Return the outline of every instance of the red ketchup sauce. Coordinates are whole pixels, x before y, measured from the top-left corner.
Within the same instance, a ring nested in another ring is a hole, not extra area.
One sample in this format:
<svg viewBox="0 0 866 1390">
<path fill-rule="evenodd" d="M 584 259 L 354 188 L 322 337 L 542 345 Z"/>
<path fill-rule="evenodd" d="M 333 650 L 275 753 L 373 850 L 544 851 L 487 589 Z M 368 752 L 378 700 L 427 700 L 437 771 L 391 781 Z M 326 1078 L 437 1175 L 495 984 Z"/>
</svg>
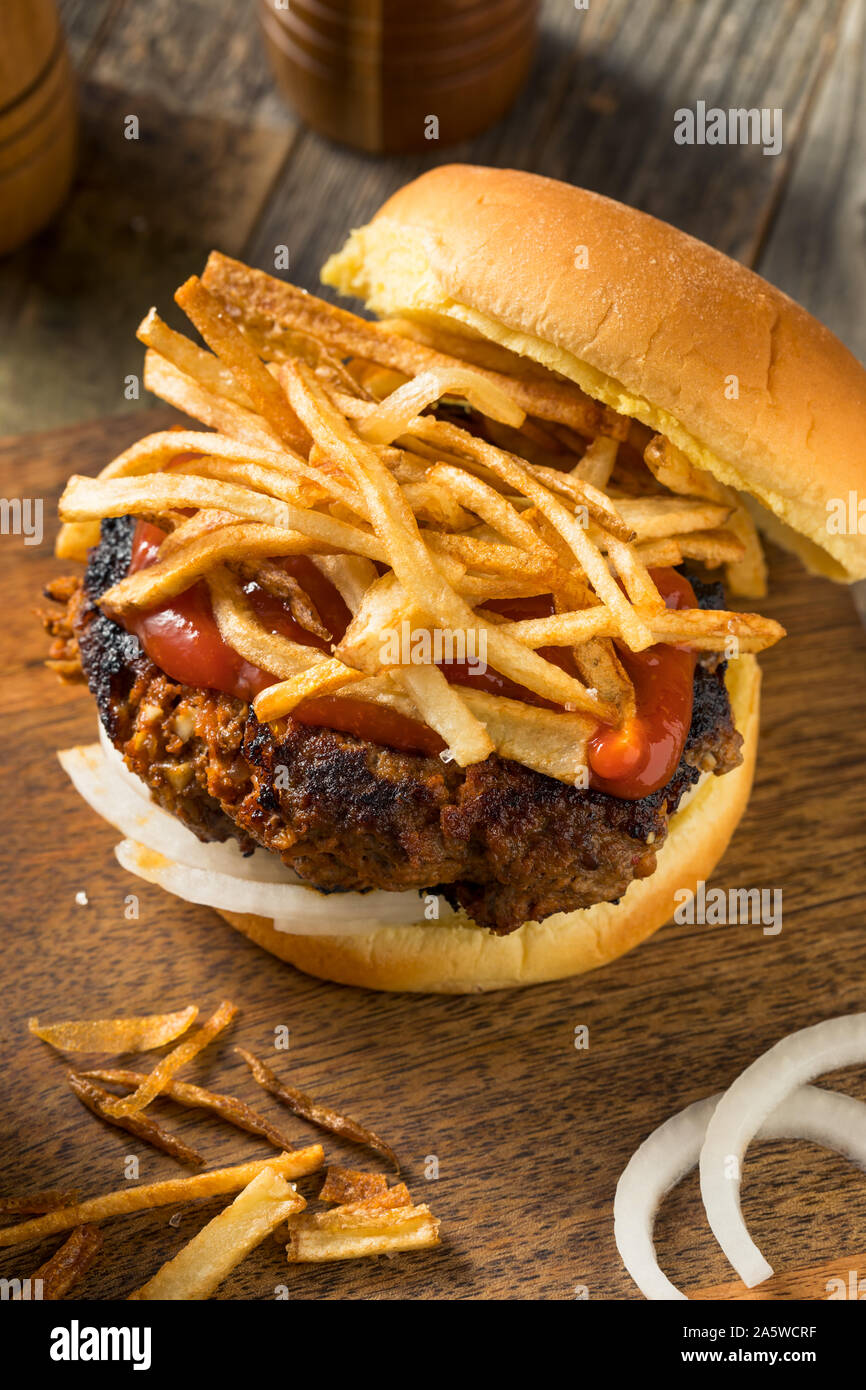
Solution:
<svg viewBox="0 0 866 1390">
<path fill-rule="evenodd" d="M 639 799 L 666 785 L 678 766 L 691 722 L 696 654 L 684 647 L 658 644 L 638 653 L 618 645 L 618 655 L 635 686 L 636 714 L 619 729 L 602 725 L 589 743 L 588 757 L 591 786 L 624 799 Z M 668 608 L 697 607 L 696 597 L 689 581 L 672 569 L 662 568 L 649 571 Z"/>
<path fill-rule="evenodd" d="M 249 702 L 278 678 L 243 659 L 223 641 L 215 621 L 206 584 L 200 581 L 184 592 L 146 612 L 124 615 L 120 621 L 137 637 L 150 659 L 173 680 L 189 685 L 216 689 Z M 361 700 L 323 696 L 307 700 L 293 711 L 293 718 L 304 724 L 332 728 L 404 751 L 437 755 L 446 745 L 435 731 L 399 712 Z M 287 557 L 277 562 L 303 585 L 336 643 L 342 638 L 351 616 L 339 592 L 306 556 Z M 284 603 L 251 582 L 244 587 L 252 608 L 270 631 L 330 653 L 330 644 L 296 623 Z M 153 564 L 166 533 L 150 523 L 137 521 L 133 539 L 130 573 Z"/>
<path fill-rule="evenodd" d="M 589 744 L 590 786 L 624 799 L 638 799 L 665 785 L 678 765 L 691 720 L 695 654 L 682 647 L 658 645 L 638 654 L 620 648 L 620 657 L 635 685 L 637 714 L 619 730 L 602 724 Z M 172 679 L 184 684 L 214 689 L 250 701 L 278 678 L 243 659 L 223 641 L 214 618 L 206 585 L 202 582 L 148 611 L 123 616 L 123 624 L 136 635 L 149 658 Z M 308 699 L 295 709 L 291 717 L 304 724 L 331 728 L 403 751 L 435 755 L 445 747 L 440 736 L 420 722 L 388 708 L 348 697 L 325 696 Z M 277 560 L 307 591 L 335 643 L 342 638 L 351 616 L 338 591 L 306 556 Z M 250 581 L 243 587 L 253 609 L 270 631 L 329 653 L 331 644 L 295 622 L 285 603 Z M 452 683 L 474 687 L 553 710 L 559 707 L 493 670 L 475 671 L 466 663 L 443 663 L 443 672 Z M 154 564 L 165 532 L 150 523 L 138 521 L 134 532 L 130 573 Z M 650 571 L 669 608 L 697 606 L 690 583 L 671 569 Z M 488 603 L 489 608 L 512 620 L 552 615 L 555 606 L 550 595 Z M 577 672 L 569 649 L 541 648 L 540 653 L 573 675 Z"/>
</svg>

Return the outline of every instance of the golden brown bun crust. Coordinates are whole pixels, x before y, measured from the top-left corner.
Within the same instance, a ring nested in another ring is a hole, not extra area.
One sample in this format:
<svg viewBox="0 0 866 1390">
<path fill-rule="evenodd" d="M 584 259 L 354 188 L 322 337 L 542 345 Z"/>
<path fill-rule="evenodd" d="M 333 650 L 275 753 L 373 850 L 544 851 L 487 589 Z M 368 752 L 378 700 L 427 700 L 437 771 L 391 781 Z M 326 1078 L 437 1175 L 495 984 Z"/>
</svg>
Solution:
<svg viewBox="0 0 866 1390">
<path fill-rule="evenodd" d="M 866 372 L 842 344 L 804 309 L 748 269 L 669 225 L 600 195 L 524 172 L 455 165 L 436 168 L 398 191 L 323 269 L 323 280 L 363 299 L 380 315 L 413 315 L 491 338 L 578 381 L 591 395 L 665 433 L 699 465 L 759 499 L 785 523 L 827 551 L 829 572 L 836 578 L 866 577 L 866 536 L 828 534 L 828 501 L 866 494 Z"/>
<path fill-rule="evenodd" d="M 267 918 L 223 912 L 225 919 L 259 945 L 310 974 L 336 982 L 380 990 L 446 993 L 470 993 L 542 982 L 593 970 L 636 946 L 672 917 L 680 889 L 694 890 L 699 880 L 708 878 L 721 857 L 748 802 L 757 751 L 761 672 L 753 656 L 743 656 L 728 669 L 728 686 L 736 725 L 744 737 L 743 764 L 731 774 L 705 778 L 688 804 L 673 817 L 668 837 L 659 854 L 657 869 L 651 877 L 633 882 L 619 904 L 598 904 L 591 909 L 552 916 L 542 924 L 530 923 L 506 937 L 497 937 L 474 926 L 424 924 L 382 928 L 360 937 L 298 936 L 276 931 Z"/>
</svg>

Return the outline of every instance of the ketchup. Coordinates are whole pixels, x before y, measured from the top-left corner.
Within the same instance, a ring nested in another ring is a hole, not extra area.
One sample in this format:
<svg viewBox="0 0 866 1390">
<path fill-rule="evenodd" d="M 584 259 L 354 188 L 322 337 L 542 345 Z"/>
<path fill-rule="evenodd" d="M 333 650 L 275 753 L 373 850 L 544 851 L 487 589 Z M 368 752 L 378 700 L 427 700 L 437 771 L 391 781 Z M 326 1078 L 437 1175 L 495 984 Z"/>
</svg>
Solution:
<svg viewBox="0 0 866 1390">
<path fill-rule="evenodd" d="M 248 701 L 276 681 L 277 677 L 248 662 L 223 641 L 214 618 L 206 583 L 200 582 L 152 610 L 124 615 L 123 622 L 137 637 L 150 659 L 172 679 L 185 684 L 221 690 Z M 328 651 L 328 643 L 295 622 L 284 603 L 251 582 L 245 586 L 245 592 L 255 612 L 269 630 L 296 641 Z M 133 538 L 130 573 L 152 565 L 165 535 L 159 527 L 138 520 Z"/>
<path fill-rule="evenodd" d="M 635 687 L 636 714 L 619 729 L 603 725 L 590 740 L 588 754 L 591 786 L 624 799 L 639 799 L 666 785 L 678 766 L 691 722 L 696 654 L 684 647 L 657 644 L 639 653 L 617 646 L 620 658 Z M 654 569 L 649 571 L 668 608 L 696 607 L 697 601 L 690 582 L 672 569 Z"/>
<path fill-rule="evenodd" d="M 479 671 L 474 663 L 462 662 L 443 662 L 442 668 L 447 679 L 454 684 L 464 685 L 549 710 L 559 710 L 561 706 L 527 689 L 490 667 Z M 486 608 L 512 621 L 519 621 L 552 616 L 556 610 L 552 595 L 546 594 L 532 597 L 485 601 Z M 578 674 L 570 649 L 561 647 L 541 647 L 537 653 L 574 677 Z"/>
<path fill-rule="evenodd" d="M 637 654 L 621 647 L 618 654 L 635 686 L 636 715 L 619 729 L 602 724 L 588 745 L 590 786 L 623 799 L 638 799 L 665 785 L 677 768 L 691 721 L 695 654 L 684 647 L 657 645 Z M 215 621 L 206 584 L 202 581 L 149 611 L 124 615 L 122 621 L 135 634 L 151 660 L 172 679 L 184 684 L 216 689 L 249 701 L 279 678 L 246 661 L 224 642 Z M 307 699 L 291 713 L 296 722 L 334 729 L 403 751 L 435 755 L 446 747 L 437 733 L 423 724 L 387 707 L 348 697 L 323 696 Z M 254 611 L 270 631 L 326 652 L 342 638 L 351 616 L 338 591 L 307 556 L 297 556 L 276 561 L 304 587 L 332 638 L 329 642 L 294 621 L 284 601 L 250 581 L 243 588 Z M 480 672 L 469 663 L 452 662 L 441 665 L 447 680 L 552 710 L 562 708 L 489 668 Z M 166 533 L 152 524 L 139 520 L 134 531 L 130 573 L 153 564 Z M 549 594 L 536 597 L 488 602 L 487 607 L 510 620 L 552 616 L 555 604 Z M 691 584 L 673 569 L 655 569 L 650 572 L 669 609 L 697 605 Z M 539 648 L 540 654 L 574 676 L 578 673 L 568 648 Z"/>
<path fill-rule="evenodd" d="M 590 786 L 623 799 L 639 799 L 666 785 L 678 766 L 691 722 L 696 654 L 684 648 L 658 644 L 638 654 L 618 645 L 619 656 L 635 687 L 636 715 L 621 728 L 602 725 L 590 741 L 588 752 Z M 452 663 L 443 667 L 449 680 L 554 710 L 559 706 L 523 688 L 491 668 L 479 673 L 466 663 Z M 697 607 L 696 595 L 687 579 L 668 568 L 649 571 L 668 608 Z M 551 594 L 536 597 L 488 602 L 487 607 L 514 621 L 551 616 L 555 610 Z M 538 653 L 572 675 L 578 674 L 569 648 L 540 648 Z"/>
<path fill-rule="evenodd" d="M 322 696 L 309 698 L 292 711 L 292 717 L 303 724 L 334 729 L 405 752 L 414 752 L 436 757 L 446 746 L 444 740 L 429 726 L 388 707 L 349 697 Z"/>
</svg>

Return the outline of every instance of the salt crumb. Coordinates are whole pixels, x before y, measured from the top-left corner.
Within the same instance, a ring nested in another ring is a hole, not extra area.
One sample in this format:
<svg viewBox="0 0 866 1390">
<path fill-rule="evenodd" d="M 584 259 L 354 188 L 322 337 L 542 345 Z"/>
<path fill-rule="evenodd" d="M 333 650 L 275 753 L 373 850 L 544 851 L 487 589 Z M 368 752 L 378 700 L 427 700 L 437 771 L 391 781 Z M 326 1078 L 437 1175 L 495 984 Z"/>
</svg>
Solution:
<svg viewBox="0 0 866 1390">
<path fill-rule="evenodd" d="M 75 895 L 75 901 L 77 905 L 82 906 L 88 905 L 88 899 L 87 895 L 83 890 L 79 890 Z"/>
<path fill-rule="evenodd" d="M 446 749 L 439 753 L 440 760 L 444 763 L 448 764 L 454 760 L 454 754 L 450 749 Z"/>
<path fill-rule="evenodd" d="M 180 1226 L 182 1218 L 182 1212 L 175 1212 L 169 1219 L 168 1225 L 176 1229 Z"/>
</svg>

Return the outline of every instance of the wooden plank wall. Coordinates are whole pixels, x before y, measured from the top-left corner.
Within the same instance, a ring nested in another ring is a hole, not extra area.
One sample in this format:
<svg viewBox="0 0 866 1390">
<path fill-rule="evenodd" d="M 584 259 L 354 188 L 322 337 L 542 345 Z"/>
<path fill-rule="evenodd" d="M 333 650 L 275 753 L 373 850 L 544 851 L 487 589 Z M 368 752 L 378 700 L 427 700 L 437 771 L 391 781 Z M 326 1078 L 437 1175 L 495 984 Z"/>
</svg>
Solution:
<svg viewBox="0 0 866 1390">
<path fill-rule="evenodd" d="M 62 0 L 62 11 L 82 81 L 83 138 L 80 174 L 74 195 L 56 224 L 29 247 L 0 264 L 0 333 L 15 347 L 0 358 L 0 433 L 12 434 L 136 408 L 125 392 L 125 377 L 141 368 L 134 326 L 151 301 L 170 311 L 172 291 L 214 245 L 271 269 L 276 245 L 289 245 L 292 279 L 314 290 L 322 259 L 398 185 L 433 164 L 454 159 L 524 167 L 600 190 L 662 216 L 761 269 L 827 321 L 861 356 L 866 355 L 866 329 L 861 312 L 866 267 L 862 253 L 862 208 L 866 161 L 866 102 L 864 98 L 864 0 L 596 0 L 582 13 L 567 0 L 545 0 L 541 37 L 531 79 L 508 117 L 472 142 L 404 158 L 376 159 L 331 145 L 297 122 L 273 90 L 252 6 L 229 0 L 148 0 Z M 755 146 L 681 147 L 673 143 L 673 112 L 698 100 L 722 104 L 783 107 L 784 152 L 768 158 Z M 124 138 L 128 115 L 139 117 L 139 140 Z"/>
</svg>

